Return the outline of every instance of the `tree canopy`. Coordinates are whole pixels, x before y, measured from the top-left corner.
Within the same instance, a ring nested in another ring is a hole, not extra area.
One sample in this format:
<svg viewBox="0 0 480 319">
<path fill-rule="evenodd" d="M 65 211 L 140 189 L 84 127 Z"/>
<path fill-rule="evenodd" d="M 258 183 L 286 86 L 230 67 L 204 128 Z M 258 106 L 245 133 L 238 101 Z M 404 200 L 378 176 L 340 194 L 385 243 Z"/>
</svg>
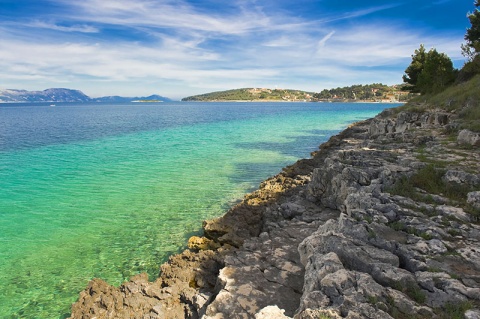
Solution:
<svg viewBox="0 0 480 319">
<path fill-rule="evenodd" d="M 467 29 L 466 33 L 464 37 L 466 43 L 462 45 L 462 53 L 468 60 L 460 71 L 457 80 L 458 82 L 462 82 L 467 80 L 480 73 L 480 12 L 478 8 L 480 5 L 480 0 L 476 0 L 474 4 L 477 8 L 473 12 L 468 14 L 467 16 L 471 24 L 471 27 Z"/>
<path fill-rule="evenodd" d="M 466 44 L 462 45 L 462 52 L 470 61 L 474 59 L 480 52 L 480 12 L 478 8 L 480 5 L 480 0 L 476 0 L 474 4 L 477 8 L 467 16 L 471 24 L 471 27 L 467 29 L 464 39 L 466 40 Z"/>
<path fill-rule="evenodd" d="M 320 92 L 313 95 L 313 98 L 317 100 L 339 99 L 354 100 L 365 100 L 369 99 L 382 98 L 386 94 L 392 92 L 392 88 L 388 86 L 381 83 L 372 83 L 374 84 L 362 85 L 354 85 L 346 87 L 340 87 L 328 90 L 329 89 L 325 89 Z"/>
<path fill-rule="evenodd" d="M 425 48 L 423 44 L 421 44 L 419 49 L 415 50 L 414 54 L 412 56 L 412 61 L 405 71 L 406 75 L 403 75 L 403 81 L 408 84 L 412 85 L 412 92 L 418 92 L 416 87 L 419 76 L 423 70 L 427 54 Z"/>
<path fill-rule="evenodd" d="M 446 54 L 437 52 L 435 48 L 427 52 L 422 44 L 412 57 L 412 61 L 405 71 L 406 74 L 403 77 L 404 82 L 411 85 L 411 91 L 424 94 L 438 92 L 455 81 L 456 71 L 450 58 Z"/>
</svg>

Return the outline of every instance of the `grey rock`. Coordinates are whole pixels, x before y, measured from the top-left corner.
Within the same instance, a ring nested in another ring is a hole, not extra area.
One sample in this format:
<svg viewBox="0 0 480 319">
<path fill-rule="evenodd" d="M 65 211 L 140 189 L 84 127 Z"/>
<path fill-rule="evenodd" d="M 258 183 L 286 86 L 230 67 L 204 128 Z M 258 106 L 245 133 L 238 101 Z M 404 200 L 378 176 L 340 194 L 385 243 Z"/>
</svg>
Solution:
<svg viewBox="0 0 480 319">
<path fill-rule="evenodd" d="M 457 142 L 461 144 L 465 144 L 475 146 L 480 146 L 480 135 L 479 133 L 475 133 L 471 131 L 465 129 L 460 131 L 458 136 L 457 138 Z"/>
<path fill-rule="evenodd" d="M 467 203 L 471 205 L 476 209 L 480 209 L 480 191 L 474 191 L 476 192 L 471 192 L 467 194 Z"/>
<path fill-rule="evenodd" d="M 424 203 L 417 197 L 394 195 L 394 186 L 400 178 L 408 178 L 427 165 L 416 157 L 419 143 L 428 155 L 449 162 L 449 169 L 443 178 L 445 182 L 474 188 L 480 186 L 480 176 L 473 169 L 464 167 L 479 163 L 477 153 L 461 155 L 467 157 L 459 166 L 456 155 L 448 154 L 448 144 L 444 143 L 443 127 L 456 124 L 452 120 L 453 115 L 438 110 L 422 113 L 402 112 L 395 116 L 391 109 L 374 119 L 359 123 L 333 137 L 308 159 L 302 160 L 262 183 L 257 191 L 247 195 L 241 203 L 233 207 L 223 216 L 204 223 L 204 237 L 191 239 L 190 249 L 172 257 L 162 267 L 161 278 L 151 284 L 145 277 L 137 277 L 117 288 L 97 280 L 93 281 L 72 308 L 72 318 L 86 318 L 106 316 L 107 312 L 114 318 L 133 316 L 144 319 L 169 318 L 217 319 L 222 318 L 317 318 L 328 313 L 331 318 L 374 318 L 411 317 L 434 318 L 433 308 L 444 307 L 448 302 L 480 301 L 480 226 L 471 222 L 472 217 L 445 196 L 414 188 L 422 196 L 433 199 L 433 203 Z M 468 193 L 467 202 L 473 207 L 479 207 L 480 191 Z"/>
<path fill-rule="evenodd" d="M 480 178 L 478 174 L 473 174 L 458 170 L 448 170 L 445 174 L 443 178 L 446 182 L 454 183 L 459 184 L 466 184 L 472 186 L 479 186 L 480 184 Z"/>
<path fill-rule="evenodd" d="M 277 307 L 279 306 L 267 306 L 259 311 L 256 315 L 255 313 L 255 319 L 291 319 L 291 318 L 284 315 L 284 310 Z"/>
<path fill-rule="evenodd" d="M 462 208 L 455 207 L 451 206 L 443 205 L 437 207 L 436 210 L 440 215 L 451 217 L 458 219 L 462 221 L 469 222 L 471 219 L 470 215 L 465 212 Z"/>
<path fill-rule="evenodd" d="M 480 310 L 476 309 L 472 309 L 465 312 L 465 319 L 480 319 Z"/>
</svg>

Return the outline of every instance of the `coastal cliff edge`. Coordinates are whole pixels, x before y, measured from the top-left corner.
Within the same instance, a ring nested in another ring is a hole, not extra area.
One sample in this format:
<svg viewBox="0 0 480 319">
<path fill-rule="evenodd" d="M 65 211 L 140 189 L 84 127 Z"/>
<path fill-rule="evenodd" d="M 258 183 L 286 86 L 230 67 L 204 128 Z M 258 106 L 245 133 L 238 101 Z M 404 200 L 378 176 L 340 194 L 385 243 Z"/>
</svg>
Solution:
<svg viewBox="0 0 480 319">
<path fill-rule="evenodd" d="M 104 318 L 200 318 L 209 319 L 232 318 L 350 318 L 480 318 L 480 134 L 464 130 L 452 135 L 459 121 L 455 113 L 432 109 L 418 112 L 390 109 L 369 120 L 354 124 L 322 145 L 309 159 L 302 159 L 262 183 L 259 188 L 221 217 L 203 222 L 204 236 L 190 238 L 187 250 L 171 257 L 161 268 L 158 279 L 150 283 L 146 274 L 139 274 L 117 288 L 99 279 L 93 279 L 72 306 L 71 319 Z"/>
</svg>

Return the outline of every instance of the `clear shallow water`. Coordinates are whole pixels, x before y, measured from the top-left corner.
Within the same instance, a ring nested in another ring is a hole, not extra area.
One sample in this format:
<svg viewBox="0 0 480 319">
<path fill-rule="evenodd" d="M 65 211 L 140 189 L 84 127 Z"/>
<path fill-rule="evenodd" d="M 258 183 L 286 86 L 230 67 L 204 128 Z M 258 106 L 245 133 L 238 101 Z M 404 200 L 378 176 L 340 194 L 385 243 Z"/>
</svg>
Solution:
<svg viewBox="0 0 480 319">
<path fill-rule="evenodd" d="M 300 158 L 305 157 L 320 144 L 352 122 L 373 116 L 392 104 L 254 103 L 160 103 L 116 105 L 59 104 L 55 107 L 44 105 L 0 105 L 0 283 L 0 318 L 65 318 L 72 304 L 90 279 L 99 277 L 117 285 L 137 273 L 148 272 L 152 279 L 158 274 L 159 265 L 171 254 L 182 249 L 188 237 L 200 229 L 202 220 L 221 215 L 227 208 L 264 179 Z"/>
</svg>

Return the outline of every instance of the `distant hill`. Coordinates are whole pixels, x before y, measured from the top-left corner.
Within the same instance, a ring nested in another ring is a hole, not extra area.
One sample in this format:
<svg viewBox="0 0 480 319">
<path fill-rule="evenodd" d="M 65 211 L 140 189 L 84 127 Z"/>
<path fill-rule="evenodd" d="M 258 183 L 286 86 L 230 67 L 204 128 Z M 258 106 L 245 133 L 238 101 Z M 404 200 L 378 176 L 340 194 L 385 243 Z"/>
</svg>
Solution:
<svg viewBox="0 0 480 319">
<path fill-rule="evenodd" d="M 171 99 L 158 95 L 149 95 L 151 96 L 143 97 L 129 97 L 113 96 L 109 96 L 97 98 L 92 99 L 93 102 L 101 102 L 115 103 L 142 102 L 153 102 L 157 101 L 166 102 L 172 101 Z"/>
<path fill-rule="evenodd" d="M 82 92 L 78 90 L 74 90 L 61 88 L 53 88 L 51 89 L 47 89 L 43 91 L 31 91 L 11 89 L 4 90 L 0 90 L 0 102 L 90 102 L 91 98 L 86 95 Z"/>
<path fill-rule="evenodd" d="M 364 101 L 377 102 L 391 102 L 406 101 L 410 99 L 413 95 L 406 89 L 404 85 L 396 85 L 390 86 L 379 83 L 372 83 L 374 84 L 362 85 L 354 85 L 346 87 L 340 87 L 332 89 L 325 89 L 318 93 L 313 94 L 313 101 L 337 101 L 341 102 L 345 101 L 352 102 Z"/>
<path fill-rule="evenodd" d="M 153 101 L 165 101 L 163 102 L 171 101 L 170 99 L 159 95 L 153 95 L 146 97 L 129 97 L 111 96 L 96 98 L 92 98 L 86 95 L 82 91 L 63 88 L 52 88 L 41 91 L 32 91 L 12 89 L 0 90 L 0 103 L 15 102 L 19 103 L 24 102 L 103 102 L 118 103 L 138 101 L 144 102 Z"/>
<path fill-rule="evenodd" d="M 214 92 L 182 98 L 182 101 L 200 101 L 204 102 L 211 101 L 310 101 L 312 97 L 313 93 L 298 90 L 284 89 L 251 88 L 242 88 L 231 90 Z"/>
</svg>

